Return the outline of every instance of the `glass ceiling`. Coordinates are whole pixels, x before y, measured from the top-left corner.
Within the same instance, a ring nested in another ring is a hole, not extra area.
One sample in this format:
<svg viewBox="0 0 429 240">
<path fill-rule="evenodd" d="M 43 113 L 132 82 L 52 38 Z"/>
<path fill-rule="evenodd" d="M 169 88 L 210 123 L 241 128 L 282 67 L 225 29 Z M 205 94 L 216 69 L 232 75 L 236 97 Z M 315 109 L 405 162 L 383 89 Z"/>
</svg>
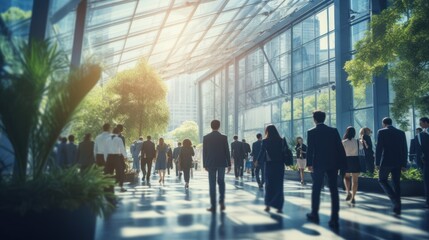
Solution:
<svg viewBox="0 0 429 240">
<path fill-rule="evenodd" d="M 107 74 L 112 74 L 134 66 L 138 60 L 145 58 L 152 66 L 156 68 L 164 79 L 168 79 L 182 73 L 188 73 L 208 70 L 212 67 L 217 67 L 265 31 L 269 29 L 280 20 L 308 3 L 308 0 L 90 0 L 88 3 L 87 20 L 85 32 L 85 52 L 103 59 Z"/>
</svg>

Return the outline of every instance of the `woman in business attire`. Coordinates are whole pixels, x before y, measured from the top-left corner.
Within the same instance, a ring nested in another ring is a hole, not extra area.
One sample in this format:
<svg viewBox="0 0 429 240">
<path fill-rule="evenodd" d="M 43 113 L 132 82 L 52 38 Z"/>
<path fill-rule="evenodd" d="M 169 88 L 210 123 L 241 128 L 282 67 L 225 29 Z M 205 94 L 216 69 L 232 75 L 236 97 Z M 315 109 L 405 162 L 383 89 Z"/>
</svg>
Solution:
<svg viewBox="0 0 429 240">
<path fill-rule="evenodd" d="M 307 160 L 306 162 L 306 158 L 307 146 L 303 143 L 303 139 L 302 137 L 298 137 L 296 140 L 296 148 L 295 146 L 297 161 L 297 165 L 299 169 L 301 181 L 301 185 L 305 185 L 304 176 L 304 170 L 306 166 Z"/>
<path fill-rule="evenodd" d="M 374 168 L 375 164 L 374 157 L 374 153 L 373 146 L 371 138 L 372 131 L 370 128 L 366 127 L 360 129 L 360 140 L 364 148 L 365 156 L 365 169 L 361 169 L 362 171 L 369 172 L 372 174 L 374 173 Z"/>
<path fill-rule="evenodd" d="M 358 139 L 355 139 L 356 131 L 354 127 L 349 126 L 346 130 L 342 141 L 346 154 L 347 158 L 346 163 L 346 168 L 344 178 L 344 183 L 347 195 L 346 200 L 350 202 L 351 204 L 355 204 L 355 198 L 358 187 L 358 178 L 360 174 L 359 150 L 364 148 Z M 350 179 L 350 178 L 352 178 L 352 183 Z M 351 188 L 350 187 L 350 181 L 351 183 Z"/>
<path fill-rule="evenodd" d="M 183 142 L 182 147 L 180 151 L 179 158 L 179 163 L 180 167 L 184 174 L 185 186 L 186 189 L 190 188 L 189 187 L 190 172 L 192 167 L 192 163 L 193 159 L 191 158 L 196 155 L 192 146 L 192 142 L 188 139 L 185 139 Z"/>
<path fill-rule="evenodd" d="M 284 202 L 284 193 L 283 189 L 284 175 L 284 162 L 282 150 L 283 139 L 280 136 L 278 131 L 274 125 L 268 125 L 265 130 L 265 139 L 262 141 L 261 150 L 257 159 L 260 159 L 264 156 L 266 160 L 265 165 L 265 177 L 266 181 L 265 190 L 265 204 L 266 206 L 265 211 L 269 212 L 271 207 L 276 208 L 278 213 L 282 213 L 283 206 Z"/>
<path fill-rule="evenodd" d="M 82 170 L 83 170 L 91 166 L 95 163 L 94 148 L 94 143 L 91 139 L 91 133 L 86 133 L 83 141 L 79 143 L 77 150 L 77 162 L 80 166 Z"/>
<path fill-rule="evenodd" d="M 160 138 L 159 141 L 158 145 L 156 148 L 156 157 L 155 170 L 159 170 L 158 171 L 160 177 L 159 181 L 160 185 L 161 183 L 164 184 L 165 176 L 165 171 L 167 167 L 167 157 L 168 147 L 165 143 L 163 138 Z"/>
</svg>

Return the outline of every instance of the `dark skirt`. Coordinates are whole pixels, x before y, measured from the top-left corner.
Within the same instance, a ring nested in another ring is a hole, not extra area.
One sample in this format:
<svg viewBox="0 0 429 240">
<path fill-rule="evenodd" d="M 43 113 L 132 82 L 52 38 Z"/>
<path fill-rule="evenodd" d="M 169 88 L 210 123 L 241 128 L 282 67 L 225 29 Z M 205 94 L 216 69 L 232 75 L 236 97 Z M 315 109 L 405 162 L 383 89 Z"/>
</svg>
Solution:
<svg viewBox="0 0 429 240">
<path fill-rule="evenodd" d="M 347 167 L 345 173 L 360 173 L 360 160 L 358 156 L 348 156 L 347 159 Z"/>
<path fill-rule="evenodd" d="M 281 210 L 283 208 L 284 200 L 284 186 L 283 188 L 284 180 L 284 166 L 283 162 L 279 161 L 271 161 L 265 163 L 265 205 Z"/>
</svg>

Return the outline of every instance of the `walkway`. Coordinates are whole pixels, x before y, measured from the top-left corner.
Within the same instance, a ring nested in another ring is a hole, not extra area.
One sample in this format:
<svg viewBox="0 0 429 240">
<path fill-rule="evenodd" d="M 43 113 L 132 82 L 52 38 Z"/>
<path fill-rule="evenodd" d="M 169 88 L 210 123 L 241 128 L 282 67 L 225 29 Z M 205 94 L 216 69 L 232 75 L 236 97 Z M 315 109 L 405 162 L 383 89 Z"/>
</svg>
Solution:
<svg viewBox="0 0 429 240">
<path fill-rule="evenodd" d="M 190 188 L 187 192 L 181 183 L 174 176 L 167 176 L 165 186 L 160 186 L 154 177 L 151 187 L 143 184 L 129 185 L 128 192 L 118 194 L 121 200 L 115 213 L 107 219 L 98 219 L 96 234 L 96 239 L 166 239 L 171 240 L 186 239 L 302 239 L 429 239 L 429 210 L 422 209 L 423 198 L 403 198 L 403 211 L 401 217 L 394 217 L 391 212 L 390 203 L 384 195 L 360 193 L 356 200 L 356 207 L 351 207 L 345 202 L 341 201 L 340 228 L 337 234 L 328 228 L 330 209 L 329 191 L 323 191 L 319 225 L 307 222 L 305 216 L 310 208 L 311 184 L 303 187 L 297 182 L 285 181 L 285 204 L 283 214 L 267 213 L 263 211 L 263 191 L 259 190 L 249 176 L 242 181 L 236 181 L 230 172 L 226 177 L 226 211 L 222 213 L 211 214 L 205 210 L 209 205 L 207 172 L 196 172 L 190 183 Z M 344 192 L 340 192 L 340 200 L 345 197 Z"/>
</svg>

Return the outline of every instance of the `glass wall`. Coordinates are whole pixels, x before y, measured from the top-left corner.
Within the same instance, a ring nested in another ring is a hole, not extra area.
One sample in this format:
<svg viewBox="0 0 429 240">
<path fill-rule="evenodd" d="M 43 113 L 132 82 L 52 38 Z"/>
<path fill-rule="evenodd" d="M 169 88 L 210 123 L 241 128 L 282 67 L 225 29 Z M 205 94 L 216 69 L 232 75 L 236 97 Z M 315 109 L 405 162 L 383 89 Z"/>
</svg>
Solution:
<svg viewBox="0 0 429 240">
<path fill-rule="evenodd" d="M 328 112 L 327 123 L 336 125 L 336 95 L 333 86 L 335 82 L 335 38 L 334 7 L 331 5 L 302 19 L 264 43 L 262 47 L 255 48 L 240 58 L 234 63 L 227 64 L 211 77 L 201 82 L 201 102 L 200 106 L 203 116 L 202 129 L 204 134 L 209 131 L 209 124 L 219 111 L 221 96 L 216 96 L 214 81 L 217 75 L 227 74 L 226 87 L 220 90 L 226 92 L 225 119 L 227 127 L 224 132 L 231 138 L 235 134 L 250 141 L 254 141 L 256 133 L 262 133 L 268 124 L 275 124 L 283 135 L 291 139 L 300 136 L 306 138 L 306 131 L 314 126 L 312 118 L 312 112 L 317 109 Z M 233 125 L 235 116 L 239 125 Z M 237 94 L 237 102 L 235 102 L 235 94 Z M 238 92 L 234 92 L 237 86 Z M 236 106 L 238 111 L 234 112 Z"/>
</svg>

